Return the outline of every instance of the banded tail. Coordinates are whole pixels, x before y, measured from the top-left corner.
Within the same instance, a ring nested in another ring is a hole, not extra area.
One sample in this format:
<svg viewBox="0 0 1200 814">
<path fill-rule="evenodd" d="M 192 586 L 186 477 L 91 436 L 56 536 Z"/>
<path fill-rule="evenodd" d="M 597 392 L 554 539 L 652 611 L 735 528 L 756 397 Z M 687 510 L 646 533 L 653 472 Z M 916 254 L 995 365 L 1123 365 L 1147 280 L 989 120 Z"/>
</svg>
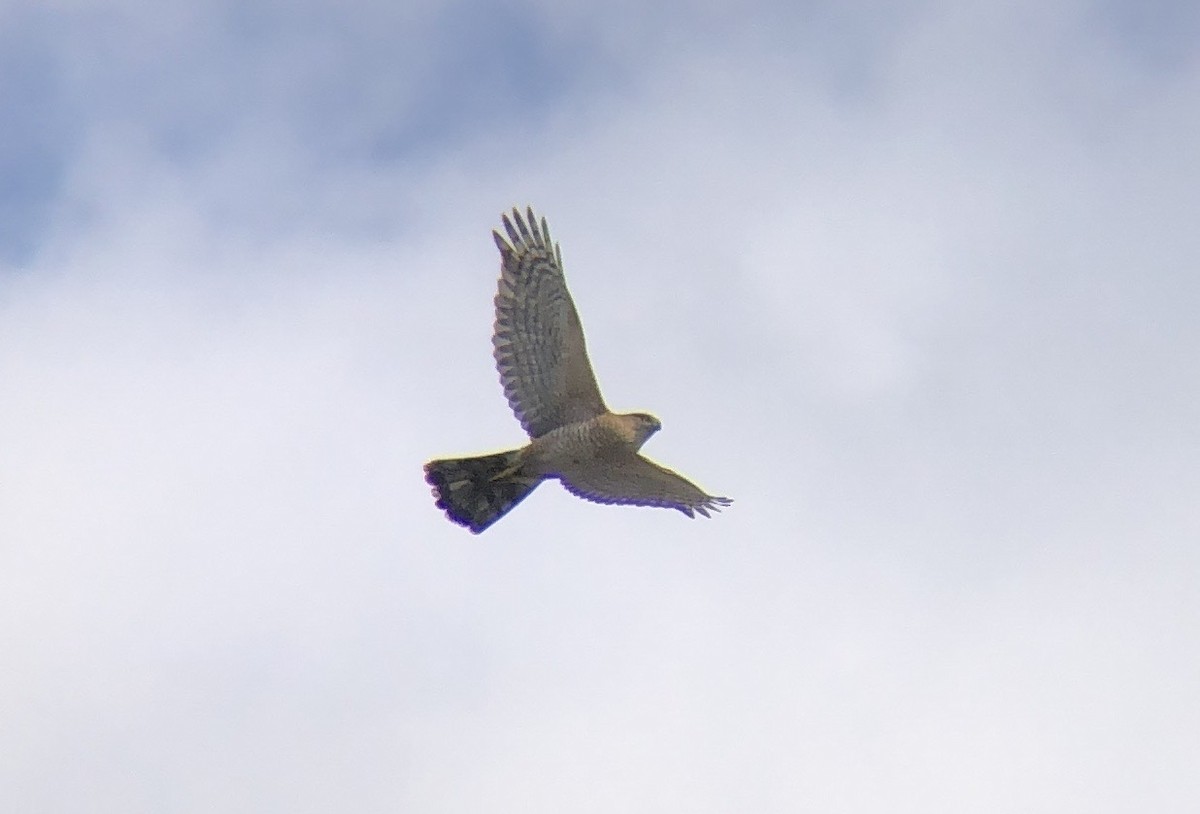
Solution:
<svg viewBox="0 0 1200 814">
<path fill-rule="evenodd" d="M 449 519 L 468 528 L 475 534 L 482 532 L 514 507 L 540 483 L 541 479 L 521 475 L 519 470 L 520 450 L 514 450 L 497 454 L 461 459 L 434 460 L 425 465 L 425 479 L 432 486 L 437 506 L 444 510 Z"/>
</svg>

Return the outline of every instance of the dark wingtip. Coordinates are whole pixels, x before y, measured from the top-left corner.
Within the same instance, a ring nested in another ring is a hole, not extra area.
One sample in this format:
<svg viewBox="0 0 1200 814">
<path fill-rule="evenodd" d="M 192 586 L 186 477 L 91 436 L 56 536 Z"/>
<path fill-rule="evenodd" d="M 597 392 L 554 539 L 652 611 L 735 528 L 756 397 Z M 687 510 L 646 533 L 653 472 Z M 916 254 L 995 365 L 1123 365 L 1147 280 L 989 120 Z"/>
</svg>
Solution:
<svg viewBox="0 0 1200 814">
<path fill-rule="evenodd" d="M 513 221 L 509 218 L 508 214 L 502 214 L 502 223 L 509 238 L 510 245 L 514 248 L 519 244 L 521 239 L 519 231 L 514 225 Z M 520 215 L 514 207 L 513 214 L 517 223 L 520 224 Z"/>
<path fill-rule="evenodd" d="M 710 518 L 712 513 L 718 513 L 724 508 L 732 504 L 733 500 L 727 497 L 709 496 L 703 503 L 694 507 L 697 513 L 706 518 Z"/>
</svg>

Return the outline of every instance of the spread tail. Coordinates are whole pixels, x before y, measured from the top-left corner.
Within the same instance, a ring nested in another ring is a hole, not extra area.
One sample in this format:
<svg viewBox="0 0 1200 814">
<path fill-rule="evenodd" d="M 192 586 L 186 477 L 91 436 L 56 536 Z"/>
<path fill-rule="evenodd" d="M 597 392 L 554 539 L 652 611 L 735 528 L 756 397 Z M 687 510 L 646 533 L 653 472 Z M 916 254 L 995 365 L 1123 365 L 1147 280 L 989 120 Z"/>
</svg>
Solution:
<svg viewBox="0 0 1200 814">
<path fill-rule="evenodd" d="M 432 486 L 437 506 L 445 511 L 449 519 L 468 528 L 474 533 L 480 533 L 513 508 L 537 486 L 541 479 L 521 475 L 519 471 L 520 450 L 514 450 L 491 455 L 460 459 L 435 460 L 425 464 L 425 479 Z"/>
</svg>

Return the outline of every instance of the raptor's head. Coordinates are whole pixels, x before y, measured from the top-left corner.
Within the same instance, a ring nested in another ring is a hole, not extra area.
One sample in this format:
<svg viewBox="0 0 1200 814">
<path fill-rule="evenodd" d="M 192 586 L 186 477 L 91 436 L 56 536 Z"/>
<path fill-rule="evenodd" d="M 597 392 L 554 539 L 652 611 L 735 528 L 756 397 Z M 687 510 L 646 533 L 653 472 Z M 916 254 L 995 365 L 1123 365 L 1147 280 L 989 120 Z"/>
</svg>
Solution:
<svg viewBox="0 0 1200 814">
<path fill-rule="evenodd" d="M 645 413 L 632 413 L 628 416 L 635 420 L 635 434 L 637 447 L 640 448 L 653 434 L 661 429 L 661 423 L 655 416 Z"/>
</svg>

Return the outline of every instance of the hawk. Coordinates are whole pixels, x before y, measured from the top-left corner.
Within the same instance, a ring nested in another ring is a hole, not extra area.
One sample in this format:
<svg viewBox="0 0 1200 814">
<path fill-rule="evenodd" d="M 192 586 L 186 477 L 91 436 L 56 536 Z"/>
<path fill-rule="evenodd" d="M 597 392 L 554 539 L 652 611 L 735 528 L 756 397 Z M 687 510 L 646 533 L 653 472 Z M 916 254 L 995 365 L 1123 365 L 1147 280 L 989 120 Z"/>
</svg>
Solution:
<svg viewBox="0 0 1200 814">
<path fill-rule="evenodd" d="M 606 407 L 588 359 L 581 322 L 566 285 L 559 247 L 552 242 L 544 217 L 539 224 L 530 208 L 525 219 L 515 207 L 510 218 L 502 214 L 505 236 L 492 232 L 501 256 L 501 274 L 495 302 L 494 356 L 509 405 L 532 441 L 523 448 L 484 456 L 430 461 L 423 467 L 437 504 L 451 520 L 479 534 L 513 508 L 544 480 L 557 479 L 572 494 L 600 503 L 674 508 L 693 518 L 730 505 L 731 499 L 709 495 L 684 477 L 638 454 L 643 444 L 662 427 L 658 419 L 646 413 L 616 414 Z"/>
</svg>

